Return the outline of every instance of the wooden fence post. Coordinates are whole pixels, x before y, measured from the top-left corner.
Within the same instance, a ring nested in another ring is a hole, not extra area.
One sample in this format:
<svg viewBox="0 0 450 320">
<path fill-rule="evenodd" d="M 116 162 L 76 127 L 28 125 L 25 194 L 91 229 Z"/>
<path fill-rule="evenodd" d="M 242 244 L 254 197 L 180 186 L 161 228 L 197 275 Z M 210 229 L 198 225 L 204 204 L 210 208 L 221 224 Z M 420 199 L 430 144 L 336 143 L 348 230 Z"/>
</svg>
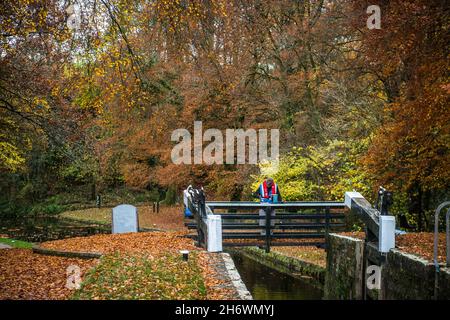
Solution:
<svg viewBox="0 0 450 320">
<path fill-rule="evenodd" d="M 265 210 L 266 219 L 265 232 L 266 230 L 265 239 L 266 244 L 265 248 L 265 252 L 268 253 L 270 252 L 270 246 L 271 228 L 271 209 L 270 207 L 266 207 Z"/>
<path fill-rule="evenodd" d="M 331 208 L 327 207 L 325 209 L 325 239 L 327 239 L 329 234 L 330 220 L 330 209 Z M 326 240 L 325 242 L 325 251 L 326 249 Z"/>
</svg>

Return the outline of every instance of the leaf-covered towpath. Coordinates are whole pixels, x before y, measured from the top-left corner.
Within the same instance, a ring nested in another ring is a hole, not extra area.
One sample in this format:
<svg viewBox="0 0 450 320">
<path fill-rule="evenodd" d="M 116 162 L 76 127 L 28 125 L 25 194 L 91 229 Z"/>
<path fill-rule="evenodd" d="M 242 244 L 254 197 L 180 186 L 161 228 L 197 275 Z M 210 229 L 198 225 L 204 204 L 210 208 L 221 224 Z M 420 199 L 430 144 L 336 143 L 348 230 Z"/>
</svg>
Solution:
<svg viewBox="0 0 450 320">
<path fill-rule="evenodd" d="M 227 282 L 215 266 L 220 256 L 208 253 L 196 247 L 191 239 L 184 237 L 184 232 L 146 232 L 142 233 L 112 234 L 108 235 L 101 234 L 88 237 L 81 237 L 42 243 L 40 247 L 62 251 L 103 253 L 102 259 L 78 259 L 37 254 L 28 249 L 3 249 L 0 253 L 0 299 L 231 299 L 235 297 Z M 71 265 L 80 266 L 82 283 L 80 290 L 70 290 L 66 288 L 67 268 Z M 181 250 L 190 250 L 189 262 L 183 261 L 179 252 Z"/>
</svg>

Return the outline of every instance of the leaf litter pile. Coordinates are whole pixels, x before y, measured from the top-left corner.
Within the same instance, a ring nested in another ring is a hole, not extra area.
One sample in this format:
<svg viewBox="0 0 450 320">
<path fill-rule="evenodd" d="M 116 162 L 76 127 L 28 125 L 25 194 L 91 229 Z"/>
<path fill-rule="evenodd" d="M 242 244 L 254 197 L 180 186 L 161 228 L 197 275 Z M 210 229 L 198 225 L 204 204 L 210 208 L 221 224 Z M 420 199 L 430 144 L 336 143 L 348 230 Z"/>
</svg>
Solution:
<svg viewBox="0 0 450 320">
<path fill-rule="evenodd" d="M 434 239 L 434 234 L 427 232 L 421 232 L 419 233 L 409 233 L 402 235 L 396 236 L 396 247 L 402 251 L 416 255 L 426 259 L 431 262 L 433 261 Z M 445 263 L 446 256 L 445 247 L 446 249 L 445 238 L 445 233 L 439 233 L 438 240 L 438 261 L 441 263 Z"/>
<path fill-rule="evenodd" d="M 185 232 L 143 232 L 139 233 L 109 234 L 99 234 L 87 237 L 79 237 L 42 243 L 41 247 L 49 249 L 76 252 L 83 252 L 100 253 L 105 254 L 118 252 L 123 253 L 135 253 L 139 254 L 143 253 L 158 256 L 162 254 L 169 253 L 178 254 L 180 250 L 198 250 L 199 248 L 195 247 L 193 240 L 184 237 Z"/>
<path fill-rule="evenodd" d="M 29 249 L 0 249 L 0 299 L 22 299 L 27 300 L 44 299 L 48 300 L 61 299 L 66 299 L 74 292 L 66 288 L 67 272 L 67 268 L 72 265 L 80 266 L 81 272 L 81 278 L 87 270 L 95 265 L 99 261 L 92 259 L 83 259 L 67 258 L 35 254 Z"/>
<path fill-rule="evenodd" d="M 226 285 L 228 281 L 213 266 L 217 257 L 195 247 L 193 241 L 185 237 L 183 232 L 148 232 L 144 233 L 110 234 L 100 234 L 88 237 L 79 237 L 42 243 L 41 247 L 55 250 L 75 252 L 92 252 L 105 254 L 101 259 L 76 259 L 35 254 L 31 250 L 7 249 L 0 250 L 0 299 L 201 299 L 232 299 L 234 292 Z M 70 290 L 65 288 L 67 277 L 66 270 L 69 265 L 78 265 L 82 271 L 82 284 L 79 290 Z M 189 261 L 183 261 L 179 250 L 190 250 Z"/>
</svg>

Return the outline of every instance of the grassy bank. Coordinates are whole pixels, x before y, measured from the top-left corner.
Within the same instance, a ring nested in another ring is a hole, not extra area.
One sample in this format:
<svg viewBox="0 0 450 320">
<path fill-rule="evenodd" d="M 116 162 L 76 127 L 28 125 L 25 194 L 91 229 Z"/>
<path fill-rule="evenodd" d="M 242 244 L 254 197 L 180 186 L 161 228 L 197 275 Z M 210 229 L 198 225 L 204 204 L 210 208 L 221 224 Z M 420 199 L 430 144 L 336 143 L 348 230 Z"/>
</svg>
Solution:
<svg viewBox="0 0 450 320">
<path fill-rule="evenodd" d="M 142 299 L 160 300 L 175 299 L 192 299 L 201 300 L 206 299 L 206 290 L 198 263 L 197 253 L 193 252 L 188 261 L 183 261 L 180 255 L 169 254 L 156 258 L 150 255 L 143 256 L 116 254 L 103 257 L 100 263 L 88 273 L 80 289 L 73 295 L 71 299 L 104 299 L 108 300 L 115 299 L 125 299 L 129 300 Z"/>
<path fill-rule="evenodd" d="M 177 206 L 162 206 L 159 213 L 154 212 L 151 206 L 142 205 L 137 207 L 138 211 L 139 223 L 140 228 L 148 228 L 178 231 L 185 230 L 184 223 L 184 218 L 181 207 Z M 60 217 L 73 220 L 84 221 L 107 225 L 111 225 L 112 213 L 112 208 L 108 207 L 109 208 L 92 208 L 79 210 L 67 211 L 60 214 Z"/>
<path fill-rule="evenodd" d="M 19 240 L 12 239 L 8 238 L 0 238 L 0 243 L 2 243 L 10 246 L 14 248 L 31 249 L 33 245 L 32 243 Z"/>
</svg>

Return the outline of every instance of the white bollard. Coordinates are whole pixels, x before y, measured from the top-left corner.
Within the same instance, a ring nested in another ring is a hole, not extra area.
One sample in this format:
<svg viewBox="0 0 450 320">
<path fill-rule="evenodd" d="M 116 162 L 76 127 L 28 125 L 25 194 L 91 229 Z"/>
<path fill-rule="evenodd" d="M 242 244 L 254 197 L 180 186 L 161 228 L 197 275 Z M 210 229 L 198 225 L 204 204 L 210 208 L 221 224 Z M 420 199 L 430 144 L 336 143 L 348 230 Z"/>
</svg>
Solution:
<svg viewBox="0 0 450 320">
<path fill-rule="evenodd" d="M 206 220 L 208 233 L 207 236 L 207 251 L 210 252 L 221 252 L 222 250 L 222 227 L 221 216 L 219 215 L 208 215 Z"/>
<path fill-rule="evenodd" d="M 395 247 L 395 216 L 389 216 L 381 215 L 379 218 L 379 252 L 384 252 L 384 253 L 388 252 Z"/>
</svg>

